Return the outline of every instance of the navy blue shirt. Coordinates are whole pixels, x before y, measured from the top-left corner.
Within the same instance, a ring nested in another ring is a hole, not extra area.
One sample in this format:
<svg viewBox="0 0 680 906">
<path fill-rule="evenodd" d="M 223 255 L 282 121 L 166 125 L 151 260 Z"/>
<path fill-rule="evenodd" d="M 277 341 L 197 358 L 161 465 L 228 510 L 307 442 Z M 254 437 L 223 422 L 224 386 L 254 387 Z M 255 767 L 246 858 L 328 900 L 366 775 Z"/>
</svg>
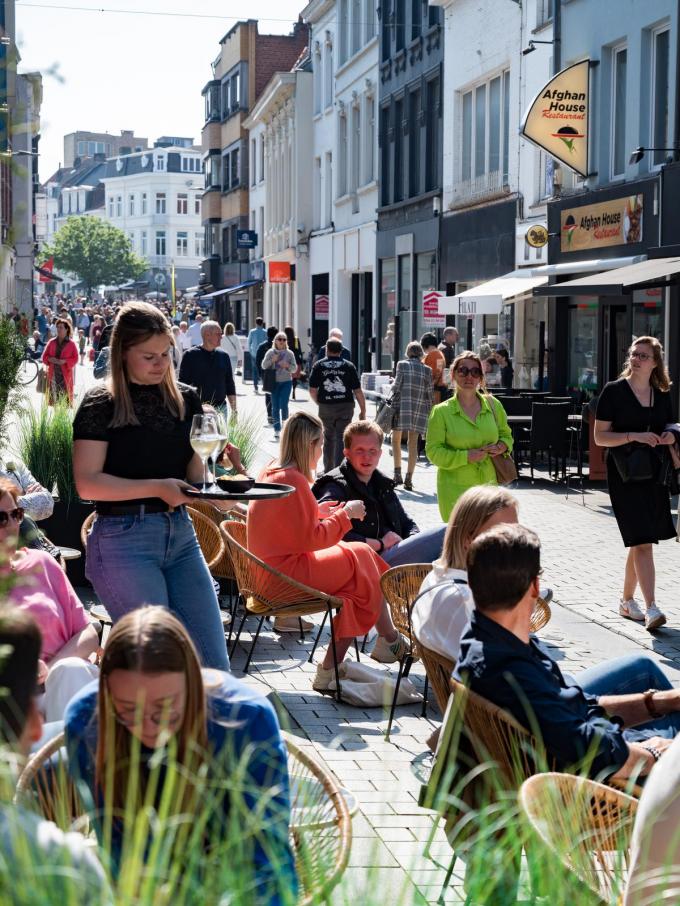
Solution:
<svg viewBox="0 0 680 906">
<path fill-rule="evenodd" d="M 236 395 L 231 363 L 228 354 L 219 348 L 209 352 L 202 347 L 195 347 L 186 351 L 182 357 L 179 374 L 179 380 L 195 388 L 200 396 L 202 402 L 218 406 L 223 404 L 227 397 Z"/>
<path fill-rule="evenodd" d="M 547 753 L 555 760 L 558 770 L 573 768 L 588 756 L 593 758 L 588 770 L 591 777 L 606 776 L 616 772 L 627 760 L 629 750 L 620 725 L 609 718 L 596 697 L 586 693 L 571 679 L 564 677 L 559 667 L 533 638 L 526 644 L 512 633 L 475 609 L 461 640 L 460 657 L 454 673 L 455 678 L 465 682 L 471 690 L 512 714 L 519 723 L 533 733 L 533 723 L 538 724 Z"/>
</svg>

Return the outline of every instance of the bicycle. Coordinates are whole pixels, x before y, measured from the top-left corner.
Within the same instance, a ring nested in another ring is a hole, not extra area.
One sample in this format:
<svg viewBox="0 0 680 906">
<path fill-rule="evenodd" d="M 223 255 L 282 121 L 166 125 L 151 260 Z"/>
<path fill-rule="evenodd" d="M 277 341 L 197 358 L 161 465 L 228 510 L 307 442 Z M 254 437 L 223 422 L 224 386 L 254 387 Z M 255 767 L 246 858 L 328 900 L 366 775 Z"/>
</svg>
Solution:
<svg viewBox="0 0 680 906">
<path fill-rule="evenodd" d="M 19 367 L 17 374 L 17 379 L 18 383 L 24 386 L 30 385 L 37 378 L 39 371 L 39 365 L 37 360 L 33 358 L 29 347 L 26 347 L 23 359 Z"/>
</svg>

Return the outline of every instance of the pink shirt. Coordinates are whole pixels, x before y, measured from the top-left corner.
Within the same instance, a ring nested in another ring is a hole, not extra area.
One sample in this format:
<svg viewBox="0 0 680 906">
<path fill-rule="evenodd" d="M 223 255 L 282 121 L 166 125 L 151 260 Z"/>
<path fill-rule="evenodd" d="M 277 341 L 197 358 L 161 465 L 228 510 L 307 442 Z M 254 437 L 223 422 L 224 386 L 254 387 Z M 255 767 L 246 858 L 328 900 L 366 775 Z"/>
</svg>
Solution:
<svg viewBox="0 0 680 906">
<path fill-rule="evenodd" d="M 47 662 L 74 636 L 89 625 L 89 619 L 66 575 L 54 558 L 45 552 L 31 549 L 23 549 L 24 555 L 15 568 L 16 583 L 9 595 L 10 601 L 18 607 L 29 612 L 35 619 L 41 631 L 43 640 L 41 658 Z"/>
</svg>

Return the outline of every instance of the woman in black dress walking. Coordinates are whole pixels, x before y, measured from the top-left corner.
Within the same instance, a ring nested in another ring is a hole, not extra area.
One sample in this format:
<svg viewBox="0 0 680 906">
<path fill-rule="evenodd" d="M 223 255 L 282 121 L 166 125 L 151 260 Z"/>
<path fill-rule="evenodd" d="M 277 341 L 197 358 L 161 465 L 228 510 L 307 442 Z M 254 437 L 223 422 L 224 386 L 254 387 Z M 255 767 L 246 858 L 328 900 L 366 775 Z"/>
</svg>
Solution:
<svg viewBox="0 0 680 906">
<path fill-rule="evenodd" d="M 653 631 L 666 623 L 666 618 L 655 602 L 655 571 L 652 545 L 676 535 L 671 513 L 669 488 L 655 479 L 623 482 L 613 454 L 607 453 L 608 485 L 612 506 L 624 544 L 628 549 L 622 598 L 619 604 L 619 613 L 624 617 L 645 623 L 646 630 Z M 663 358 L 663 349 L 656 337 L 638 337 L 632 345 L 620 379 L 606 384 L 598 400 L 594 433 L 597 445 L 612 448 L 632 443 L 647 445 L 652 448 L 674 443 L 674 435 L 665 427 L 674 421 L 669 390 L 670 382 Z M 639 584 L 645 604 L 644 612 L 633 596 Z"/>
</svg>

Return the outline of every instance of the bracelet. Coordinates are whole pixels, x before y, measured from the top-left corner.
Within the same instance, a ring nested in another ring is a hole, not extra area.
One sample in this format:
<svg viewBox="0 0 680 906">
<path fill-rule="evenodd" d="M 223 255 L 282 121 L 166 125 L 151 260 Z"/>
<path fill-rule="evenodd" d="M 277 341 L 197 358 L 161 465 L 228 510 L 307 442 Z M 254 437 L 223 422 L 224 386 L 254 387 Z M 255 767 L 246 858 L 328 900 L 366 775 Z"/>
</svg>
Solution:
<svg viewBox="0 0 680 906">
<path fill-rule="evenodd" d="M 654 718 L 660 718 L 665 716 L 655 708 L 653 702 L 653 697 L 659 690 L 652 688 L 643 693 L 643 701 L 646 709 L 649 715 Z"/>
<path fill-rule="evenodd" d="M 644 744 L 641 746 L 653 756 L 655 762 L 659 761 L 662 754 L 660 750 L 653 746 L 648 744 Z"/>
</svg>

